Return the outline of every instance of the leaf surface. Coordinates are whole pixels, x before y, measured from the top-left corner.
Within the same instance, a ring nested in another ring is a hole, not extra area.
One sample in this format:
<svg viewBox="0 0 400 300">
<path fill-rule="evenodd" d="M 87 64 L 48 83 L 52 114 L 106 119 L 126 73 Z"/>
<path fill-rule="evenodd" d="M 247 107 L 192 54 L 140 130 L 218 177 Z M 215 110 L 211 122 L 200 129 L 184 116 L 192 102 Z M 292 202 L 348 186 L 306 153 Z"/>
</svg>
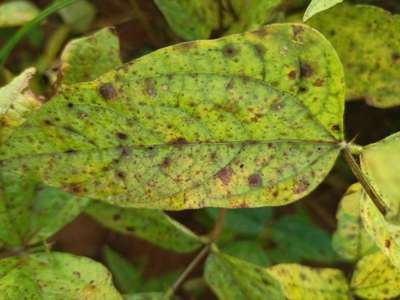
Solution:
<svg viewBox="0 0 400 300">
<path fill-rule="evenodd" d="M 273 278 L 265 269 L 242 260 L 220 253 L 209 255 L 206 262 L 205 271 L 205 280 L 218 297 L 220 299 L 238 300 L 247 299 L 258 300 L 265 299 L 267 294 L 269 300 L 285 299 L 283 292 L 278 281 Z"/>
<path fill-rule="evenodd" d="M 337 51 L 344 65 L 346 80 L 346 98 L 351 99 L 365 98 L 370 105 L 383 108 L 395 106 L 400 104 L 400 87 L 398 83 L 400 78 L 400 40 L 399 36 L 400 20 L 399 15 L 393 15 L 378 7 L 363 5 L 340 4 L 332 9 L 313 18 L 308 23 L 320 31 L 330 40 Z"/>
<path fill-rule="evenodd" d="M 340 270 L 327 268 L 323 269 L 316 269 L 295 264 L 282 264 L 267 268 L 268 272 L 278 280 L 282 284 L 286 298 L 292 300 L 314 299 L 317 300 L 350 300 L 353 298 L 350 296 L 349 287 L 346 278 Z"/>
<path fill-rule="evenodd" d="M 76 32 L 84 32 L 88 30 L 90 26 L 96 15 L 96 9 L 94 5 L 90 1 L 84 0 L 80 0 L 59 10 L 58 12 L 64 21 L 70 28 Z"/>
<path fill-rule="evenodd" d="M 113 286 L 110 273 L 102 265 L 87 258 L 75 256 L 68 254 L 53 252 L 50 254 L 41 253 L 25 257 L 11 257 L 0 260 L 0 288 L 2 292 L 0 296 L 1 300 L 16 299 L 43 300 L 71 300 L 80 299 L 97 300 L 101 299 L 114 300 L 122 300 L 122 297 Z"/>
<path fill-rule="evenodd" d="M 164 300 L 163 297 L 163 293 L 159 293 L 155 292 L 151 293 L 150 292 L 148 293 L 141 293 L 124 295 L 124 300 Z"/>
<path fill-rule="evenodd" d="M 303 21 L 306 21 L 315 15 L 332 7 L 338 4 L 339 3 L 343 2 L 343 0 L 312 0 L 307 8 L 303 17 Z"/>
<path fill-rule="evenodd" d="M 364 299 L 391 299 L 399 295 L 400 295 L 400 272 L 383 253 L 379 252 L 364 257 L 358 262 L 355 270 L 352 276 L 351 283 L 351 287 L 356 295 Z"/>
<path fill-rule="evenodd" d="M 364 228 L 360 213 L 360 202 L 362 198 L 361 189 L 361 185 L 357 183 L 349 187 L 341 201 L 337 213 L 338 226 L 332 238 L 332 245 L 336 252 L 344 258 L 348 260 L 357 260 L 368 254 L 370 254 L 378 249 L 377 248 L 374 242 Z"/>
<path fill-rule="evenodd" d="M 190 252 L 195 250 L 200 247 L 203 243 L 202 239 L 198 237 L 192 232 L 181 224 L 171 218 L 162 211 L 157 210 L 121 208 L 113 206 L 97 201 L 93 201 L 85 211 L 103 225 L 111 229 L 124 234 L 136 236 L 155 244 L 165 249 L 180 252 Z"/>
<path fill-rule="evenodd" d="M 0 4 L 0 28 L 5 27 L 10 27 L 22 25 L 26 23 L 36 17 L 39 12 L 38 8 L 33 4 L 29 1 L 18 0 L 16 1 L 10 1 Z"/>
<path fill-rule="evenodd" d="M 122 206 L 171 209 L 175 210 L 208 206 L 225 207 L 249 207 L 281 205 L 300 199 L 315 188 L 331 168 L 339 152 L 338 142 L 343 139 L 343 74 L 339 60 L 331 46 L 320 34 L 306 26 L 295 24 L 278 24 L 265 27 L 255 32 L 229 36 L 218 40 L 190 42 L 158 50 L 94 81 L 66 87 L 26 123 L 20 127 L 0 150 L 0 170 L 8 176 L 20 176 L 30 171 L 50 185 L 84 196 Z"/>
</svg>

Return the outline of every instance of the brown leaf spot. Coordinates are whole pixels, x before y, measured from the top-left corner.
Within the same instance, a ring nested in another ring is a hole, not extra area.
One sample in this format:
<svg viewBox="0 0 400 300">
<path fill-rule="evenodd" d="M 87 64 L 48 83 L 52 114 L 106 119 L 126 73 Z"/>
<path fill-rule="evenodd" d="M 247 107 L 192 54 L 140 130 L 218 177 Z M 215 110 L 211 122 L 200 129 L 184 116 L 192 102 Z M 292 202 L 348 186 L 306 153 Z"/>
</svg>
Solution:
<svg viewBox="0 0 400 300">
<path fill-rule="evenodd" d="M 340 130 L 340 126 L 336 124 L 334 125 L 332 125 L 331 129 L 334 131 L 339 132 Z"/>
<path fill-rule="evenodd" d="M 157 95 L 157 92 L 155 88 L 154 83 L 152 79 L 147 78 L 144 82 L 144 93 L 151 97 L 153 97 Z"/>
<path fill-rule="evenodd" d="M 119 179 L 123 179 L 127 176 L 126 175 L 123 171 L 119 171 L 116 173 L 116 177 L 118 177 Z"/>
<path fill-rule="evenodd" d="M 308 186 L 309 188 L 309 184 L 308 182 L 304 180 L 301 180 L 297 182 L 293 188 L 293 192 L 294 194 L 298 194 L 302 193 L 307 190 Z"/>
<path fill-rule="evenodd" d="M 103 99 L 108 100 L 113 100 L 117 95 L 117 93 L 112 83 L 105 83 L 99 86 L 99 93 Z"/>
<path fill-rule="evenodd" d="M 311 77 L 314 73 L 314 71 L 310 64 L 303 62 L 300 65 L 300 77 L 302 78 L 306 78 Z"/>
<path fill-rule="evenodd" d="M 261 186 L 262 182 L 262 179 L 260 175 L 256 173 L 251 175 L 248 178 L 248 183 L 250 187 L 257 187 Z"/>
<path fill-rule="evenodd" d="M 161 164 L 162 169 L 163 168 L 167 168 L 169 167 L 171 163 L 171 159 L 168 157 L 166 157 Z"/>
<path fill-rule="evenodd" d="M 294 80 L 292 79 L 296 79 L 297 73 L 295 70 L 292 70 L 292 71 L 288 73 L 288 78 Z"/>
<path fill-rule="evenodd" d="M 68 191 L 73 194 L 79 194 L 81 191 L 81 186 L 78 184 L 71 184 L 67 187 L 67 191 Z"/>
<path fill-rule="evenodd" d="M 127 134 L 126 134 L 122 132 L 117 132 L 119 133 L 116 133 L 117 138 L 121 140 L 126 140 L 128 138 Z"/>
<path fill-rule="evenodd" d="M 323 79 L 318 79 L 312 84 L 317 87 L 321 87 L 323 85 L 324 81 Z"/>
<path fill-rule="evenodd" d="M 180 138 L 177 138 L 173 140 L 172 140 L 168 143 L 175 145 L 181 145 L 188 144 L 188 141 L 182 137 L 178 137 Z"/>
<path fill-rule="evenodd" d="M 68 108 L 72 109 L 74 106 L 74 104 L 70 102 L 68 102 L 67 105 Z"/>
<path fill-rule="evenodd" d="M 235 56 L 236 54 L 237 56 L 238 51 L 233 45 L 229 44 L 228 44 L 224 46 L 222 50 L 223 50 L 224 57 L 225 56 L 231 58 Z"/>
<path fill-rule="evenodd" d="M 384 244 L 385 248 L 390 248 L 391 246 L 391 241 L 389 240 L 385 240 Z"/>
<path fill-rule="evenodd" d="M 231 179 L 231 177 L 233 173 L 232 169 L 228 166 L 223 168 L 217 173 L 217 177 L 221 180 L 224 185 L 228 185 Z"/>
<path fill-rule="evenodd" d="M 300 26 L 296 25 L 293 25 L 292 28 L 293 35 L 296 40 L 298 40 L 299 36 L 304 30 L 304 28 Z"/>
<path fill-rule="evenodd" d="M 398 62 L 396 61 L 400 60 L 400 54 L 396 52 L 395 52 L 393 53 L 392 54 L 392 59 L 394 62 Z"/>
</svg>

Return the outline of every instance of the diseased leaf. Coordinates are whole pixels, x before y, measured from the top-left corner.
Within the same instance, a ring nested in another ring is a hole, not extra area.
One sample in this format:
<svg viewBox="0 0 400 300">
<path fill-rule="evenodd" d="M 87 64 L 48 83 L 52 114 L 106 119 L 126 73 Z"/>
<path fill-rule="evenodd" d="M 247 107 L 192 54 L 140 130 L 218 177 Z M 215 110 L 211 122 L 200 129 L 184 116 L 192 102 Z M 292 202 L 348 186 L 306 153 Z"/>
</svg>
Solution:
<svg viewBox="0 0 400 300">
<path fill-rule="evenodd" d="M 400 133 L 396 133 L 376 143 L 364 147 L 360 157 L 360 161 L 362 170 L 388 209 L 386 216 L 382 215 L 371 200 L 367 197 L 366 193 L 362 193 L 361 208 L 361 214 L 366 230 L 375 241 L 378 246 L 391 260 L 393 264 L 400 268 L 400 224 L 399 220 L 400 204 L 400 192 L 397 185 L 400 181 L 400 164 L 397 163 L 399 158 L 400 144 Z"/>
<path fill-rule="evenodd" d="M 204 0 L 200 1 L 192 0 L 153 0 L 165 17 L 172 30 L 180 37 L 186 40 L 205 39 L 209 38 L 212 31 L 218 28 L 219 22 L 219 10 L 217 1 L 211 0 Z"/>
<path fill-rule="evenodd" d="M 18 0 L 10 1 L 0 4 L 0 28 L 4 27 L 8 27 L 19 26 L 24 24 L 36 17 L 39 11 L 35 5 L 28 1 Z"/>
<path fill-rule="evenodd" d="M 115 283 L 119 290 L 124 293 L 130 293 L 137 292 L 140 288 L 142 284 L 142 270 L 134 267 L 123 257 L 109 247 L 105 247 L 103 252 L 105 262 L 110 271 L 113 275 Z"/>
<path fill-rule="evenodd" d="M 11 257 L 0 260 L 0 288 L 1 292 L 0 299 L 4 300 L 13 299 L 46 300 L 70 300 L 79 299 L 96 300 L 100 299 L 115 300 L 123 299 L 113 286 L 110 273 L 100 264 L 84 257 L 79 257 L 68 254 L 53 252 L 50 254 L 41 253 L 23 257 Z"/>
<path fill-rule="evenodd" d="M 382 9 L 374 6 L 342 4 L 311 19 L 309 24 L 319 30 L 330 40 L 337 51 L 344 65 L 346 80 L 346 95 L 348 99 L 356 99 L 365 98 L 369 104 L 378 107 L 392 107 L 400 104 L 400 87 L 399 83 L 400 75 L 400 40 L 399 35 L 400 19 L 399 15 L 393 15 Z"/>
<path fill-rule="evenodd" d="M 274 248 L 268 250 L 268 254 L 271 260 L 276 263 L 301 262 L 305 260 L 331 263 L 337 260 L 338 258 L 332 248 L 330 236 L 324 231 L 313 223 L 307 218 L 299 214 L 294 215 L 288 215 L 283 217 L 277 222 L 270 227 L 270 238 L 275 246 Z"/>
<path fill-rule="evenodd" d="M 266 270 L 282 284 L 286 299 L 295 300 L 303 300 L 307 299 L 320 300 L 351 300 L 352 298 L 350 294 L 349 287 L 345 276 L 340 270 L 327 268 L 321 269 L 312 268 L 295 264 L 282 264 L 271 267 Z"/>
<path fill-rule="evenodd" d="M 358 262 L 355 270 L 352 276 L 351 283 L 351 287 L 355 295 L 356 295 L 364 299 L 391 299 L 399 295 L 400 295 L 400 270 L 394 266 L 386 256 L 383 253 L 379 252 L 364 257 Z"/>
<path fill-rule="evenodd" d="M 32 180 L 15 180 L 0 176 L 0 241 L 9 247 L 16 246 L 25 246 L 39 242 L 44 241 L 74 219 L 84 209 L 88 202 L 86 198 L 77 199 L 72 195 L 50 187 L 46 187 Z"/>
<path fill-rule="evenodd" d="M 205 271 L 205 280 L 218 297 L 219 299 L 240 300 L 244 299 L 263 300 L 268 296 L 268 300 L 285 299 L 283 292 L 278 281 L 271 276 L 264 268 L 249 263 L 243 260 L 238 259 L 222 253 L 210 254 L 206 262 Z"/>
<path fill-rule="evenodd" d="M 315 15 L 332 7 L 338 4 L 339 3 L 343 2 L 343 0 L 312 0 L 307 8 L 303 17 L 303 21 L 306 21 Z"/>
<path fill-rule="evenodd" d="M 329 43 L 318 33 L 306 26 L 293 24 L 278 24 L 262 28 L 255 32 L 231 36 L 217 40 L 192 42 L 161 49 L 115 71 L 107 73 L 95 81 L 65 87 L 59 94 L 13 134 L 0 149 L 0 171 L 8 176 L 19 176 L 31 171 L 48 184 L 84 196 L 122 206 L 171 209 L 175 210 L 208 206 L 221 207 L 250 207 L 280 205 L 294 201 L 306 195 L 318 185 L 333 165 L 340 150 L 338 143 L 343 137 L 343 75 L 339 60 Z"/>
<path fill-rule="evenodd" d="M 137 293 L 139 294 L 134 294 L 124 295 L 124 300 L 168 300 L 164 298 L 162 293 Z"/>
<path fill-rule="evenodd" d="M 88 213 L 100 223 L 109 228 L 118 232 L 139 237 L 166 249 L 178 252 L 190 252 L 195 250 L 200 247 L 203 243 L 202 239 L 198 237 L 188 229 L 161 211 L 157 210 L 120 208 L 97 201 L 93 201 L 86 211 Z"/>
<path fill-rule="evenodd" d="M 61 54 L 61 68 L 60 79 L 63 84 L 70 84 L 92 80 L 112 69 L 121 65 L 121 61 L 119 55 L 119 41 L 112 28 L 105 28 L 89 36 L 75 39 L 69 42 Z"/>
<path fill-rule="evenodd" d="M 15 78 L 7 85 L 0 88 L 0 144 L 4 142 L 14 129 L 22 124 L 28 116 L 33 111 L 37 109 L 41 106 L 41 102 L 37 100 L 35 96 L 28 89 L 29 82 L 35 73 L 35 68 L 29 68 Z"/>
<path fill-rule="evenodd" d="M 260 266 L 265 267 L 270 265 L 270 261 L 266 252 L 263 248 L 259 242 L 252 240 L 239 240 L 237 241 L 233 241 L 229 243 L 225 244 L 221 247 L 224 252 L 229 255 L 242 259 L 246 261 Z"/>
<path fill-rule="evenodd" d="M 91 24 L 95 17 L 96 13 L 96 9 L 94 5 L 90 2 L 86 0 L 80 0 L 59 10 L 58 12 L 66 24 L 73 30 L 77 32 L 84 32 L 89 29 Z"/>
<path fill-rule="evenodd" d="M 361 185 L 357 183 L 351 186 L 346 192 L 341 201 L 337 213 L 338 227 L 332 238 L 332 245 L 335 251 L 342 257 L 348 260 L 357 260 L 368 254 L 375 252 L 377 248 L 374 242 L 364 229 L 360 214 L 360 201 L 362 197 L 361 192 Z"/>
</svg>

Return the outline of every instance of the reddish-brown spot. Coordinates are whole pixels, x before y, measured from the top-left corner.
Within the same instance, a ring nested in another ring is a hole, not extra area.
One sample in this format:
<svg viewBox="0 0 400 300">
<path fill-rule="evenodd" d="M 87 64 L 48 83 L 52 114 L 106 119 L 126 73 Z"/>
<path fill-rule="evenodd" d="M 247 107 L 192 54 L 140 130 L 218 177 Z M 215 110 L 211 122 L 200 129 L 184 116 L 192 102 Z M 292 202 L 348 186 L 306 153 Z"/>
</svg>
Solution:
<svg viewBox="0 0 400 300">
<path fill-rule="evenodd" d="M 181 137 L 177 138 L 169 142 L 170 144 L 177 145 L 181 145 L 188 144 L 188 141 L 185 139 Z"/>
<path fill-rule="evenodd" d="M 126 175 L 123 171 L 118 171 L 116 174 L 116 175 L 119 179 L 123 179 L 127 176 Z"/>
<path fill-rule="evenodd" d="M 72 109 L 74 106 L 74 104 L 70 102 L 68 102 L 67 105 L 68 108 Z"/>
<path fill-rule="evenodd" d="M 225 56 L 230 58 L 235 56 L 238 52 L 236 48 L 232 45 L 230 44 L 228 44 L 224 46 L 222 50 L 224 55 L 225 55 Z"/>
<path fill-rule="evenodd" d="M 296 79 L 297 75 L 297 72 L 294 70 L 292 70 L 292 71 L 288 73 L 288 78 L 294 80 L 292 79 Z"/>
<path fill-rule="evenodd" d="M 273 197 L 276 198 L 278 197 L 279 193 L 278 191 L 274 191 L 272 194 Z"/>
<path fill-rule="evenodd" d="M 233 175 L 232 169 L 228 166 L 223 168 L 217 173 L 217 177 L 221 180 L 224 185 L 228 185 L 231 179 L 232 173 Z"/>
<path fill-rule="evenodd" d="M 249 186 L 253 187 L 257 187 L 261 186 L 262 182 L 262 179 L 260 175 L 256 173 L 257 174 L 253 174 L 248 177 L 248 182 Z"/>
<path fill-rule="evenodd" d="M 121 140 L 126 140 L 128 138 L 127 134 L 126 134 L 122 132 L 117 132 L 119 133 L 116 133 L 117 138 Z"/>
<path fill-rule="evenodd" d="M 300 180 L 294 185 L 293 189 L 293 193 L 295 194 L 299 194 L 305 192 L 309 186 L 309 184 L 308 182 L 304 180 Z"/>
<path fill-rule="evenodd" d="M 71 193 L 75 194 L 79 194 L 81 191 L 81 186 L 78 184 L 70 184 L 67 188 L 67 190 Z"/>
<path fill-rule="evenodd" d="M 296 25 L 293 25 L 292 28 L 294 38 L 297 40 L 299 36 L 304 30 L 304 28 L 300 26 Z"/>
<path fill-rule="evenodd" d="M 310 64 L 303 62 L 300 65 L 300 74 L 301 78 L 306 78 L 311 77 L 314 73 L 314 71 Z"/>
<path fill-rule="evenodd" d="M 108 100 L 113 100 L 117 95 L 117 93 L 112 83 L 103 83 L 99 88 L 99 93 L 103 99 Z"/>
<path fill-rule="evenodd" d="M 400 60 L 400 54 L 396 52 L 395 52 L 393 53 L 392 54 L 392 59 L 394 62 L 398 62 L 396 61 Z"/>
<path fill-rule="evenodd" d="M 384 244 L 385 248 L 390 248 L 391 246 L 391 241 L 389 240 L 385 240 Z"/>
<path fill-rule="evenodd" d="M 323 79 L 318 79 L 312 84 L 317 87 L 321 87 L 323 85 L 324 81 Z"/>
<path fill-rule="evenodd" d="M 50 120 L 46 119 L 42 122 L 46 125 L 52 125 L 52 122 Z"/>
<path fill-rule="evenodd" d="M 168 157 L 166 157 L 161 164 L 162 169 L 163 168 L 167 168 L 169 167 L 171 163 L 171 159 Z"/>
<path fill-rule="evenodd" d="M 338 131 L 336 132 L 340 131 L 340 129 L 339 125 L 336 124 L 334 125 L 330 128 L 334 131 Z"/>
</svg>

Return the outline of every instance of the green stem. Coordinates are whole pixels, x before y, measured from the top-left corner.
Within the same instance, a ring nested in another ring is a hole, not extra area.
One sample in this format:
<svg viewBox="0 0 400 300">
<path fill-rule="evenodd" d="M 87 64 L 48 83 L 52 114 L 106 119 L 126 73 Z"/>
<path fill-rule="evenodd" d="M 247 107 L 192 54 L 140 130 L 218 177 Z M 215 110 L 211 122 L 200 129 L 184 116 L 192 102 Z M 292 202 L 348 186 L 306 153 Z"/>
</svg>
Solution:
<svg viewBox="0 0 400 300">
<path fill-rule="evenodd" d="M 56 0 L 51 4 L 41 11 L 39 15 L 38 15 L 33 19 L 27 23 L 21 28 L 11 37 L 0 51 L 0 66 L 4 65 L 4 64 L 11 52 L 19 42 L 23 38 L 37 25 L 45 19 L 50 15 L 59 10 L 71 4 L 78 0 Z"/>
</svg>

